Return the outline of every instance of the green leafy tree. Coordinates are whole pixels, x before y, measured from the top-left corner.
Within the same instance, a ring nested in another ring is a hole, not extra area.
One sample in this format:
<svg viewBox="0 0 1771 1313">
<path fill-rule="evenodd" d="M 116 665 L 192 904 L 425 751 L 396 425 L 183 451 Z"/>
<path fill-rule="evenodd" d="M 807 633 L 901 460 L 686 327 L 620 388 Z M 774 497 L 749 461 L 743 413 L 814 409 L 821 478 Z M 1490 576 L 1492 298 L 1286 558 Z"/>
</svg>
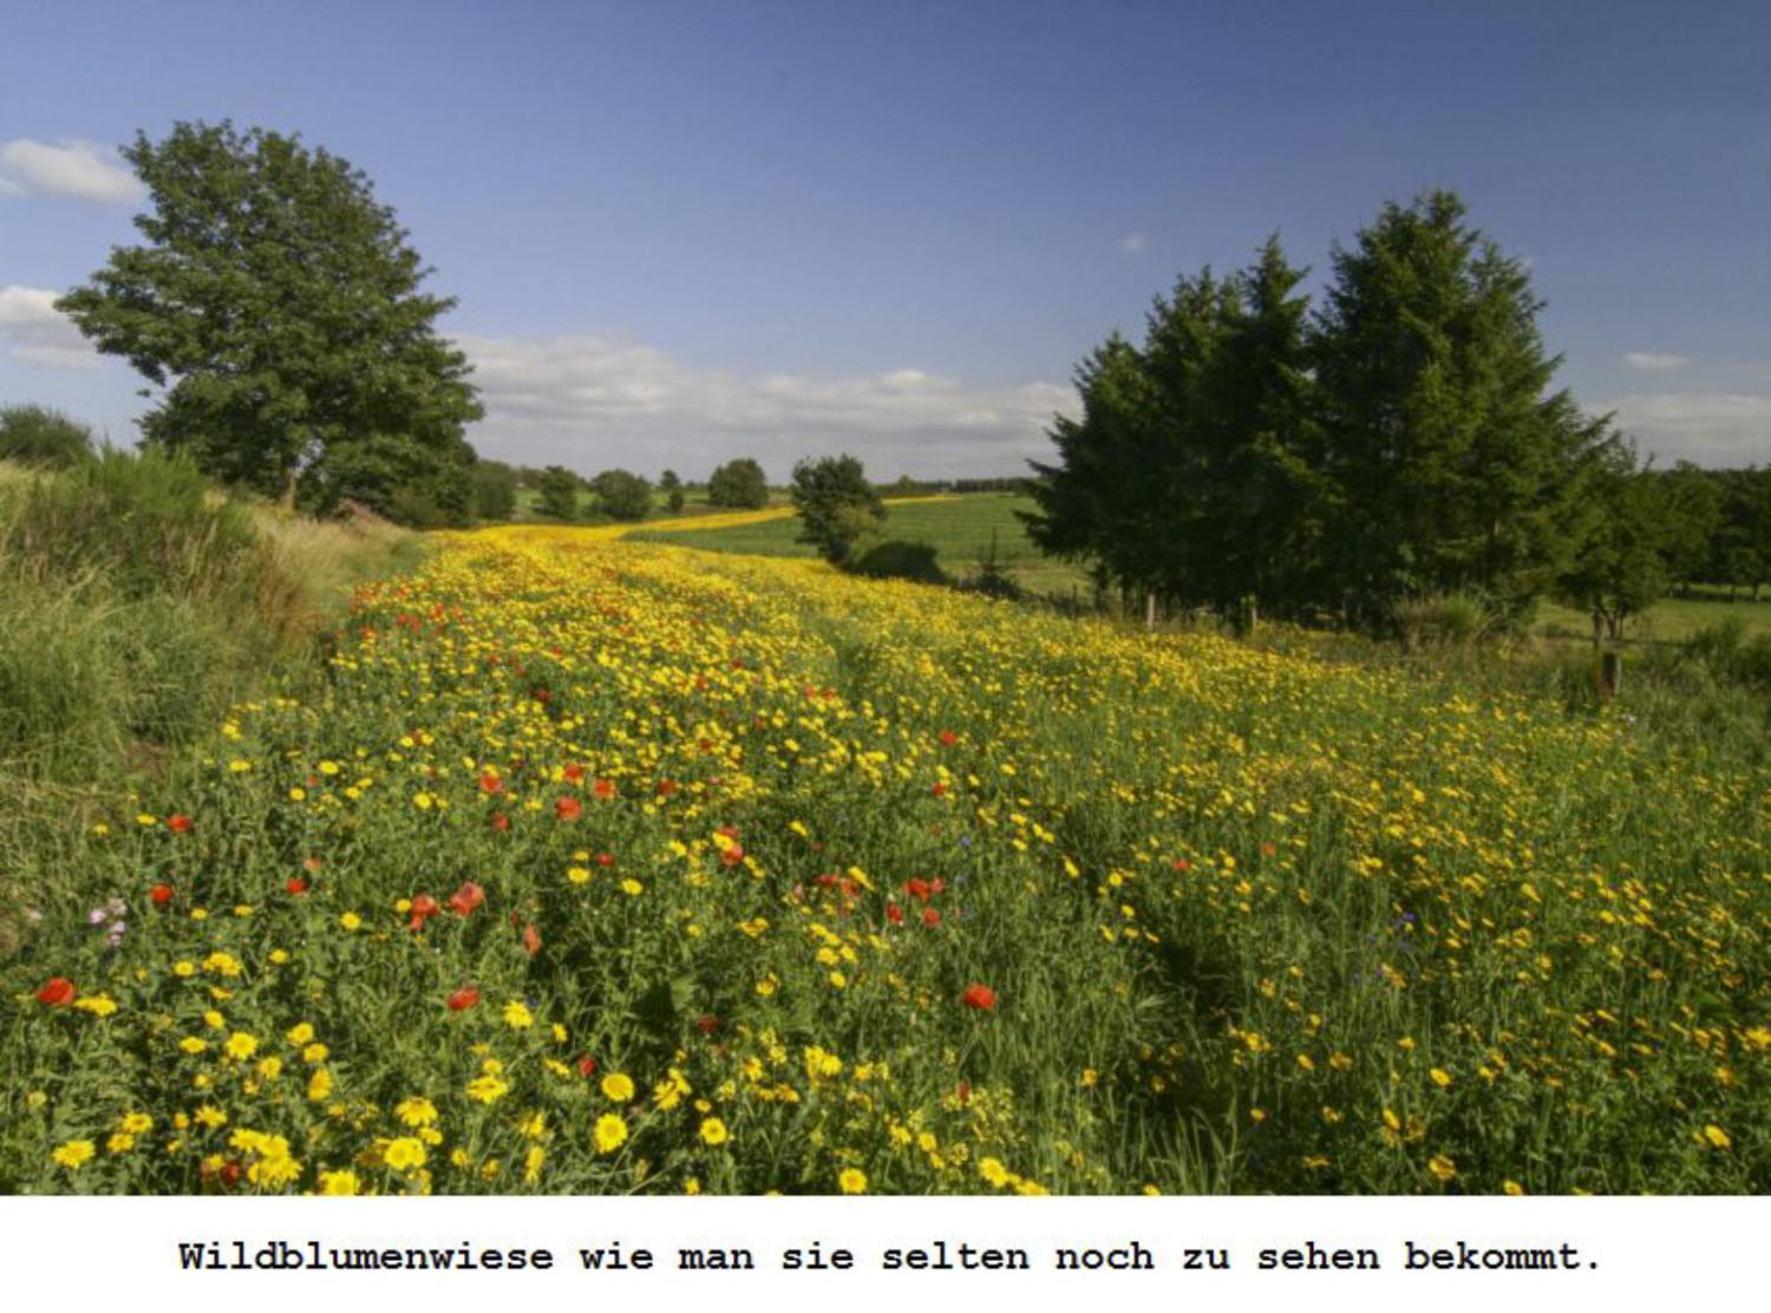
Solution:
<svg viewBox="0 0 1771 1313">
<path fill-rule="evenodd" d="M 665 469 L 660 476 L 659 489 L 666 497 L 668 509 L 673 514 L 681 513 L 685 503 L 685 495 L 682 482 L 678 474 L 672 469 Z"/>
<path fill-rule="evenodd" d="M 851 455 L 800 460 L 792 471 L 791 498 L 802 523 L 798 541 L 814 545 L 825 559 L 838 564 L 846 563 L 887 515 L 878 493 L 866 479 L 862 463 Z"/>
<path fill-rule="evenodd" d="M 1583 491 L 1577 475 L 1591 455 L 1612 441 L 1606 422 L 1581 416 L 1567 393 L 1548 390 L 1561 359 L 1545 353 L 1535 321 L 1543 303 L 1533 295 L 1525 269 L 1465 222 L 1464 203 L 1453 193 L 1435 190 L 1406 208 L 1389 204 L 1349 249 L 1336 249 L 1333 278 L 1317 327 L 1316 361 L 1325 429 L 1326 473 L 1337 485 L 1342 512 L 1325 540 L 1332 550 L 1329 565 L 1350 614 L 1380 622 L 1403 597 L 1456 592 L 1479 593 L 1503 616 L 1518 617 L 1552 584 L 1577 542 L 1571 530 Z"/>
<path fill-rule="evenodd" d="M 536 509 L 538 514 L 547 518 L 564 521 L 571 521 L 577 518 L 577 505 L 581 482 L 578 475 L 561 466 L 549 466 L 542 473 L 537 484 L 538 497 Z"/>
<path fill-rule="evenodd" d="M 1579 546 L 1557 580 L 1557 592 L 1570 605 L 1591 615 L 1595 643 L 1603 636 L 1620 639 L 1625 621 L 1647 610 L 1664 594 L 1668 581 L 1664 552 L 1669 530 L 1663 484 L 1652 475 L 1635 467 L 1634 455 L 1620 448 L 1583 480 L 1585 503 L 1593 517 Z"/>
<path fill-rule="evenodd" d="M 141 134 L 123 152 L 149 191 L 150 207 L 134 221 L 145 243 L 114 249 L 107 265 L 57 303 L 102 352 L 126 357 L 146 378 L 159 401 L 141 422 L 148 445 L 189 453 L 211 477 L 292 499 L 303 473 L 316 501 L 333 500 L 381 471 L 398 478 L 427 471 L 426 500 L 449 499 L 472 459 L 462 426 L 481 416 L 464 355 L 436 333 L 435 320 L 455 303 L 419 290 L 428 272 L 389 208 L 375 201 L 368 178 L 341 158 L 264 129 L 181 122 L 159 143 Z M 393 489 L 381 486 L 374 499 L 388 504 Z"/>
<path fill-rule="evenodd" d="M 1662 550 L 1669 578 L 1683 587 L 1703 578 L 1709 563 L 1713 541 L 1723 525 L 1724 494 L 1721 482 L 1712 474 L 1687 461 L 1680 461 L 1671 470 L 1658 475 L 1660 496 L 1666 521 Z"/>
<path fill-rule="evenodd" d="M 53 409 L 35 405 L 14 405 L 0 409 L 0 460 L 29 465 L 65 467 L 92 457 L 94 447 L 90 428 Z"/>
<path fill-rule="evenodd" d="M 598 474 L 591 482 L 599 510 L 613 520 L 627 522 L 643 520 L 649 513 L 652 505 L 652 488 L 647 480 L 626 470 L 612 469 Z"/>
<path fill-rule="evenodd" d="M 754 509 L 766 506 L 768 501 L 768 490 L 764 472 L 758 462 L 750 458 L 737 458 L 718 467 L 709 480 L 708 497 L 710 504 L 718 507 L 740 509 Z"/>
<path fill-rule="evenodd" d="M 489 521 L 509 521 L 515 516 L 518 486 L 518 471 L 505 462 L 481 459 L 472 468 L 473 513 L 476 518 Z"/>
</svg>

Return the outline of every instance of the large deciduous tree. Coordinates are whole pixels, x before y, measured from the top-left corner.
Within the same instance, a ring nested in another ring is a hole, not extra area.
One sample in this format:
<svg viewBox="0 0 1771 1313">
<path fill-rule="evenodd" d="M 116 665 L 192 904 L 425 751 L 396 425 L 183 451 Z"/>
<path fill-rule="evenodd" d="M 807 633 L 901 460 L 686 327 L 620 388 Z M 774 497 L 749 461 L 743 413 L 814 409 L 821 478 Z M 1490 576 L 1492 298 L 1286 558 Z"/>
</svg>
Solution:
<svg viewBox="0 0 1771 1313">
<path fill-rule="evenodd" d="M 134 220 L 144 244 L 113 249 L 107 265 L 57 303 L 102 352 L 124 356 L 148 379 L 159 402 L 141 421 L 148 444 L 188 452 L 215 478 L 293 499 L 299 480 L 311 500 L 324 505 L 348 493 L 386 509 L 397 490 L 465 512 L 472 455 L 462 427 L 481 415 L 464 355 L 436 333 L 435 320 L 455 303 L 420 290 L 429 272 L 388 207 L 376 202 L 367 176 L 337 156 L 271 131 L 199 123 L 179 123 L 162 142 L 141 134 L 122 152 L 148 189 L 150 206 Z"/>
</svg>

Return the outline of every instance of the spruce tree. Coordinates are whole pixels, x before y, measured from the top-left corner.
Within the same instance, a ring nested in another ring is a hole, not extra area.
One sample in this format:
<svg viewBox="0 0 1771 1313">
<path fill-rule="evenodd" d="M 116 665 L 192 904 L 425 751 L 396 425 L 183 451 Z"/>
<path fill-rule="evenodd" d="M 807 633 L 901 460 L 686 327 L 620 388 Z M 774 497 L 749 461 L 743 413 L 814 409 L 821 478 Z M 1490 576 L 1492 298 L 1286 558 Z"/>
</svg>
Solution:
<svg viewBox="0 0 1771 1313">
<path fill-rule="evenodd" d="M 1605 421 L 1582 417 L 1566 392 L 1547 390 L 1561 358 L 1546 354 L 1535 321 L 1543 303 L 1532 293 L 1526 269 L 1465 222 L 1465 206 L 1454 193 L 1434 190 L 1406 208 L 1392 204 L 1333 259 L 1335 276 L 1316 324 L 1316 357 L 1325 437 L 1324 474 L 1336 484 L 1341 510 L 1326 541 L 1328 574 L 1344 608 L 1355 620 L 1379 624 L 1404 597 L 1459 591 L 1476 593 L 1505 617 L 1518 618 L 1551 586 L 1575 547 L 1582 488 L 1596 456 L 1614 442 Z"/>
</svg>

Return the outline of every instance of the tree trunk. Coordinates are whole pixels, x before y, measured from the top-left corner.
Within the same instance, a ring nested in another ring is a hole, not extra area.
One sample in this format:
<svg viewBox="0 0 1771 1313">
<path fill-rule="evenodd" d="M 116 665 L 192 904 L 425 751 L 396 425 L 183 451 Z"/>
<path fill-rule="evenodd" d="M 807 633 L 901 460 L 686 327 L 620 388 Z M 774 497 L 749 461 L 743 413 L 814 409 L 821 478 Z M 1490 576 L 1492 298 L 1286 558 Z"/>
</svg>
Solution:
<svg viewBox="0 0 1771 1313">
<path fill-rule="evenodd" d="M 1151 630 L 1155 629 L 1157 611 L 1156 598 L 1154 591 L 1146 592 L 1146 629 Z"/>
<path fill-rule="evenodd" d="M 284 512 L 293 513 L 295 509 L 296 497 L 297 472 L 295 467 L 291 465 L 285 469 L 284 484 L 279 503 Z"/>
</svg>

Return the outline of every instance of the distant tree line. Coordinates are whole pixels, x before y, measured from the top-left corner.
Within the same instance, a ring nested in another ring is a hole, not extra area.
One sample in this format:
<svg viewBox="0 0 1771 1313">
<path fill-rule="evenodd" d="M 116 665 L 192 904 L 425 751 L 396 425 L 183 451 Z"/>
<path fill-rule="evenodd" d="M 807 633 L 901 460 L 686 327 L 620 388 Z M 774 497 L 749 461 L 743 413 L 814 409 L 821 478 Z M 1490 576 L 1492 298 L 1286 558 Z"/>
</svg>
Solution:
<svg viewBox="0 0 1771 1313">
<path fill-rule="evenodd" d="M 1100 582 L 1178 606 L 1386 628 L 1404 603 L 1448 594 L 1472 598 L 1502 623 L 1519 623 L 1541 597 L 1560 596 L 1613 626 L 1671 579 L 1716 573 L 1747 586 L 1763 577 L 1764 472 L 1649 474 L 1606 419 L 1587 416 L 1551 381 L 1561 359 L 1546 352 L 1535 321 L 1541 307 L 1524 266 L 1471 226 L 1456 194 L 1433 190 L 1406 207 L 1392 203 L 1332 257 L 1332 277 L 1317 307 L 1299 289 L 1307 271 L 1291 265 L 1275 235 L 1247 268 L 1219 277 L 1208 267 L 1156 299 L 1140 344 L 1114 333 L 1079 366 L 1080 418 L 1060 417 L 1051 431 L 1057 458 L 1034 465 L 1036 510 L 1025 516 L 1033 540 L 1050 554 L 1090 564 Z"/>
</svg>

